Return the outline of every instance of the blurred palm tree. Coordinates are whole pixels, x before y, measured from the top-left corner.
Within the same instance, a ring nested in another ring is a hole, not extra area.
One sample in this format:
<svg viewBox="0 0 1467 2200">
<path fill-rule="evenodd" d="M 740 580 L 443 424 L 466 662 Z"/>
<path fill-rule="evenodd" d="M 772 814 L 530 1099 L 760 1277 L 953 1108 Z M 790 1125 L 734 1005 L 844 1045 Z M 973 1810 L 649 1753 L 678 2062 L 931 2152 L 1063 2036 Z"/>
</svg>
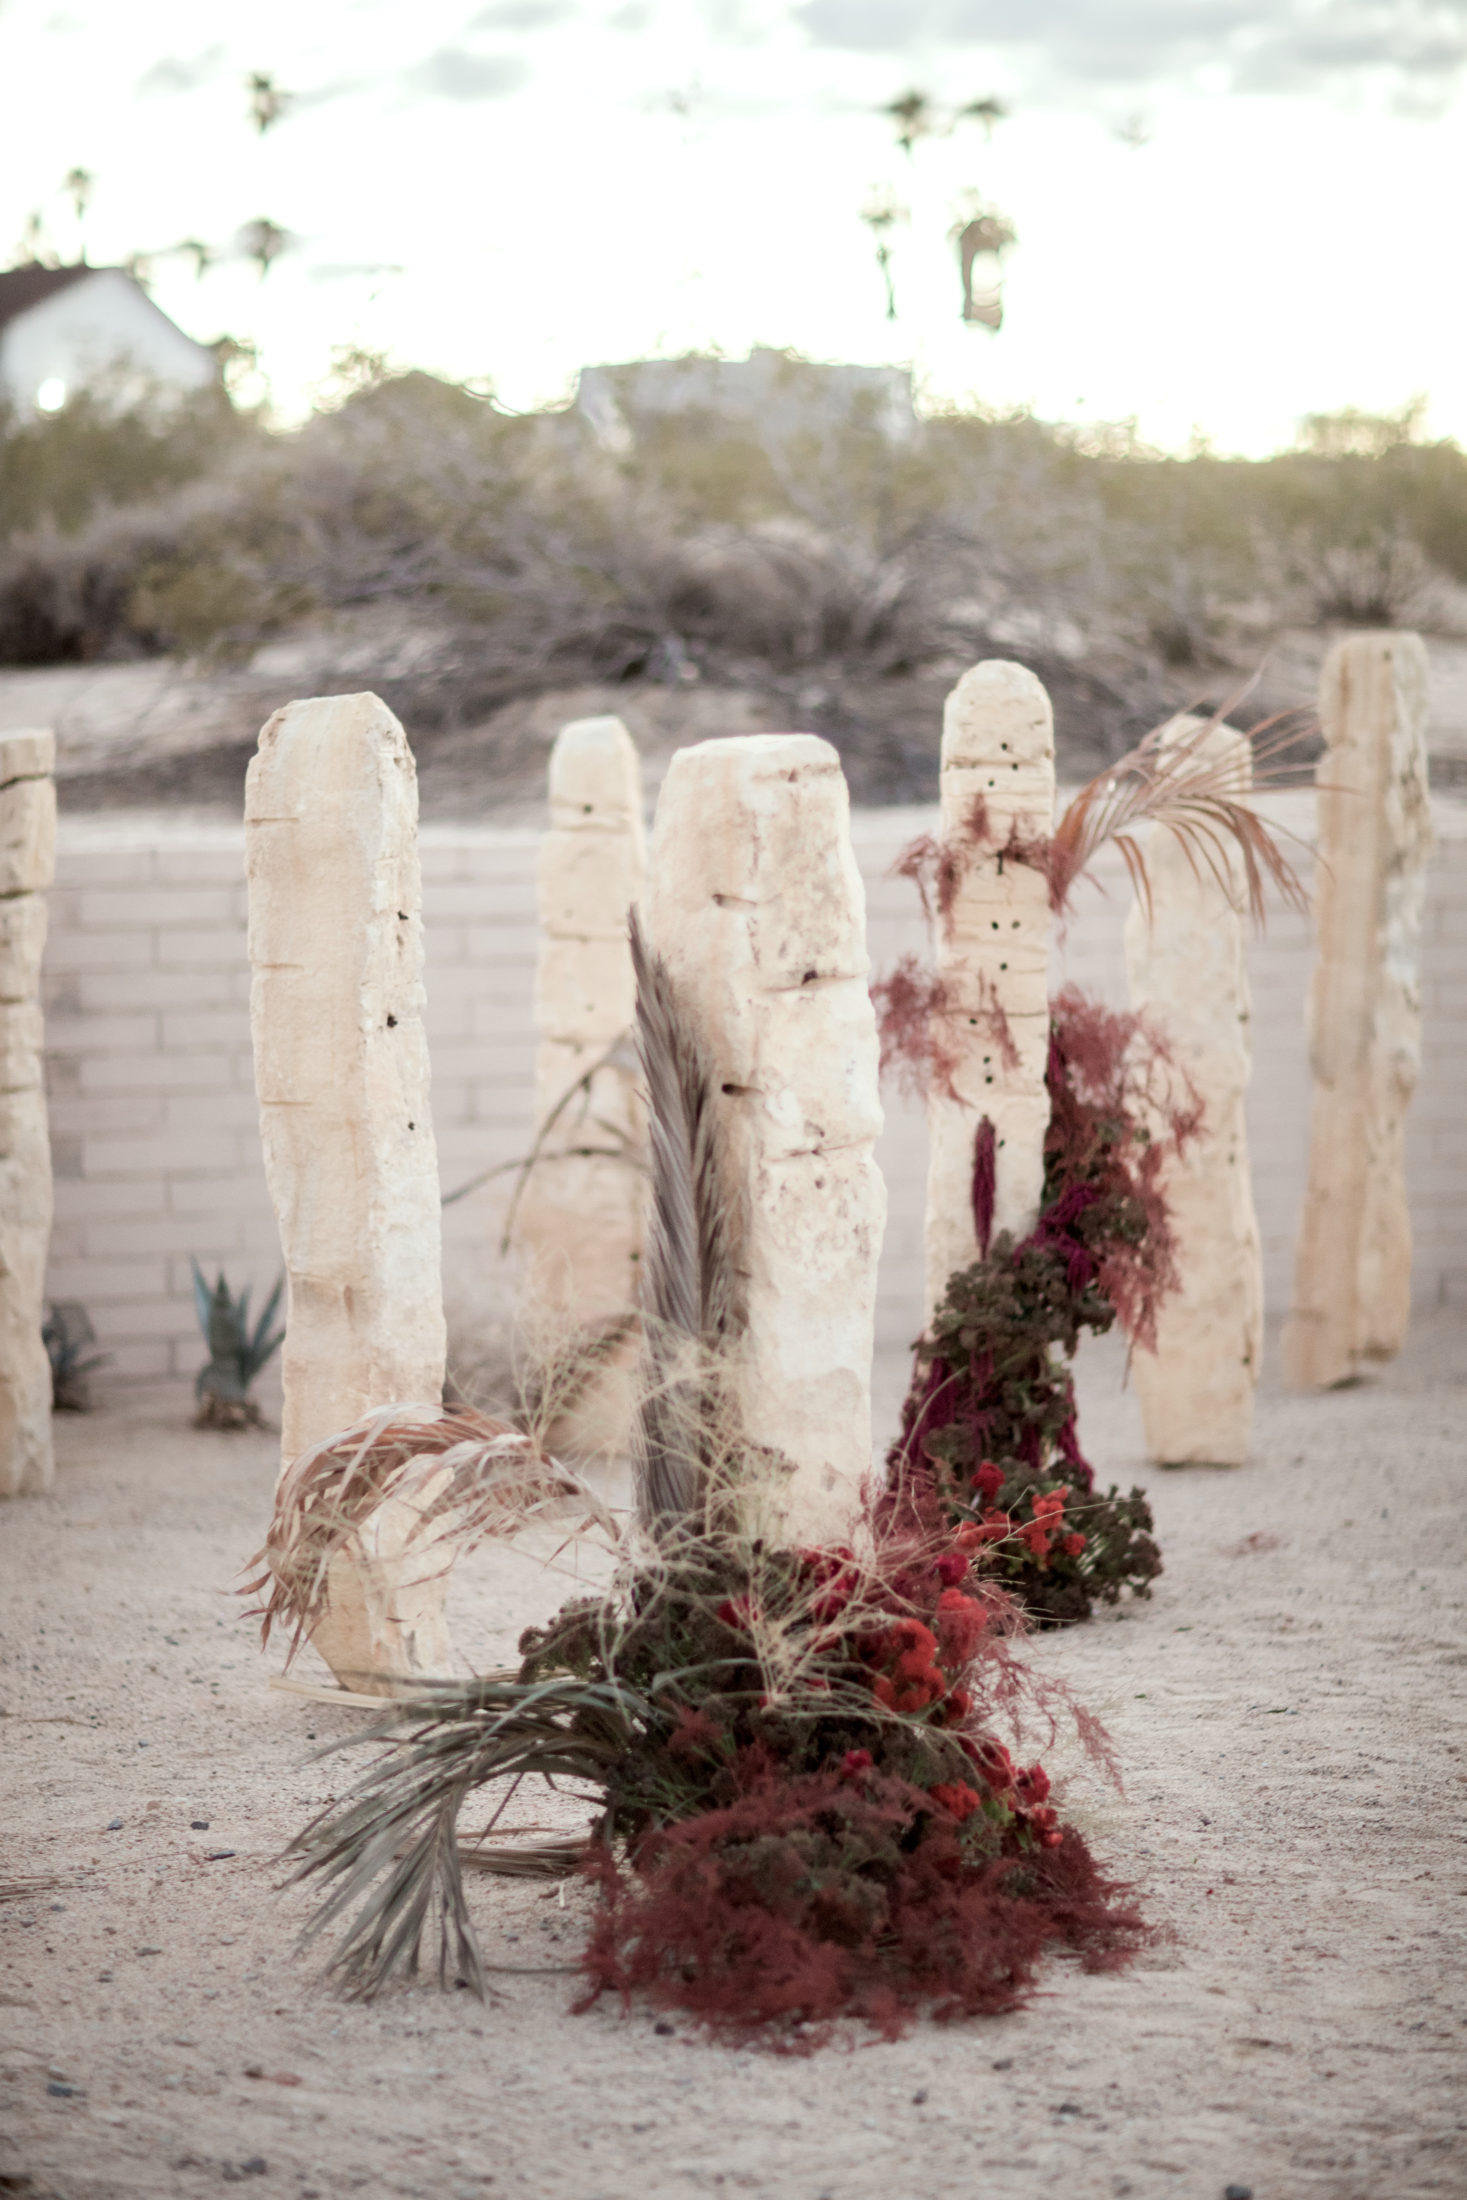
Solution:
<svg viewBox="0 0 1467 2200">
<path fill-rule="evenodd" d="M 908 210 L 899 204 L 889 192 L 877 189 L 869 195 L 860 217 L 872 233 L 876 248 L 876 258 L 885 288 L 887 321 L 896 321 L 897 312 L 892 271 L 892 257 L 890 235 L 895 226 L 909 219 Z"/>
<path fill-rule="evenodd" d="M 287 231 L 266 217 L 259 217 L 242 226 L 237 236 L 237 243 L 244 257 L 256 264 L 262 281 L 278 257 L 290 247 L 291 239 Z"/>
<path fill-rule="evenodd" d="M 271 72 L 255 71 L 246 76 L 245 83 L 249 96 L 248 115 L 261 137 L 284 116 L 291 101 L 291 95 L 278 86 Z"/>
</svg>

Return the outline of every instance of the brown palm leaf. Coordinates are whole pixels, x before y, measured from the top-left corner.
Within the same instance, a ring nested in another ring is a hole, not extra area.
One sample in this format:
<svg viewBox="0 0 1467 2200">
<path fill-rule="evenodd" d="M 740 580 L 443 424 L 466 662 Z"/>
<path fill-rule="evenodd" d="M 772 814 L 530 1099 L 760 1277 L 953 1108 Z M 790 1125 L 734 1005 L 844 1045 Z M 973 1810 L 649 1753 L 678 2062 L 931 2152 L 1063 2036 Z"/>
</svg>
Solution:
<svg viewBox="0 0 1467 2200">
<path fill-rule="evenodd" d="M 1116 846 L 1149 919 L 1152 887 L 1138 828 L 1148 824 L 1170 831 L 1180 843 L 1196 876 L 1208 873 L 1225 892 L 1233 891 L 1232 855 L 1235 850 L 1243 865 L 1250 916 L 1261 924 L 1270 882 L 1292 908 L 1308 909 L 1307 892 L 1279 844 L 1279 830 L 1262 820 L 1253 804 L 1256 793 L 1312 777 L 1308 764 L 1284 760 L 1314 729 L 1291 716 L 1268 721 L 1253 737 L 1251 763 L 1243 755 L 1207 756 L 1204 747 L 1233 704 L 1228 703 L 1182 735 L 1171 734 L 1175 719 L 1151 731 L 1136 747 L 1081 788 L 1060 819 L 1047 853 L 1051 907 L 1063 914 L 1075 882 L 1106 842 Z"/>
<path fill-rule="evenodd" d="M 549 1455 L 524 1431 L 472 1409 L 390 1404 L 314 1446 L 298 1458 L 281 1479 L 266 1540 L 248 1564 L 262 1569 L 240 1593 L 265 1596 L 257 1611 L 262 1619 L 262 1645 L 275 1627 L 291 1627 L 288 1665 L 324 1611 L 329 1565 L 367 1518 L 392 1498 L 413 1495 L 431 1485 L 413 1529 L 413 1539 L 429 1539 L 441 1553 L 441 1564 L 493 1534 L 510 1534 L 573 1503 L 616 1541 L 620 1530 L 601 1498 L 581 1476 Z"/>
</svg>

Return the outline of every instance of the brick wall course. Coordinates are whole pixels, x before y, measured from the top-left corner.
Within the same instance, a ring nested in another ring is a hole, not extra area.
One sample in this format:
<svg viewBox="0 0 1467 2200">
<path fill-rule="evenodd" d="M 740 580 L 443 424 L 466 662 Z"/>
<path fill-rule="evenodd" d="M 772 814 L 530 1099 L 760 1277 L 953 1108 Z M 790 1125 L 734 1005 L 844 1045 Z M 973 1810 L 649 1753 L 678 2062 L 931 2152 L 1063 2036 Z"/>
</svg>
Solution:
<svg viewBox="0 0 1467 2200">
<path fill-rule="evenodd" d="M 63 821 L 45 970 L 48 1069 L 58 1211 L 50 1290 L 87 1302 L 118 1377 L 194 1372 L 202 1355 L 192 1307 L 189 1255 L 267 1291 L 280 1262 L 260 1158 L 249 1037 L 242 834 L 140 816 Z M 423 831 L 429 1034 L 441 1176 L 448 1189 L 524 1154 L 531 1132 L 537 838 L 528 832 L 430 826 Z M 1467 1073 L 1467 806 L 1443 804 L 1425 923 L 1423 1068 L 1407 1140 L 1420 1304 L 1467 1298 L 1467 1135 L 1458 1098 Z M 1314 945 L 1307 917 L 1279 909 L 1250 951 L 1255 1055 L 1249 1126 L 1271 1314 L 1285 1307 L 1307 1158 L 1309 1085 L 1303 1010 Z M 919 1103 L 890 1091 L 880 1155 L 891 1207 L 878 1298 L 878 1340 L 887 1349 L 910 1343 L 920 1318 L 925 1119 Z M 925 943 L 915 892 L 886 874 L 903 845 L 934 822 L 932 811 L 858 812 L 853 833 L 866 885 L 872 966 L 877 972 Z M 1084 885 L 1055 961 L 1056 983 L 1069 976 L 1118 1005 L 1125 999 L 1120 936 L 1130 897 L 1121 865 L 1101 863 L 1102 893 Z M 445 1277 L 450 1302 L 482 1307 L 508 1288 L 497 1254 L 499 1223 L 514 1177 L 507 1175 L 445 1210 Z M 1307 832 L 1309 797 L 1293 797 L 1277 813 Z"/>
</svg>

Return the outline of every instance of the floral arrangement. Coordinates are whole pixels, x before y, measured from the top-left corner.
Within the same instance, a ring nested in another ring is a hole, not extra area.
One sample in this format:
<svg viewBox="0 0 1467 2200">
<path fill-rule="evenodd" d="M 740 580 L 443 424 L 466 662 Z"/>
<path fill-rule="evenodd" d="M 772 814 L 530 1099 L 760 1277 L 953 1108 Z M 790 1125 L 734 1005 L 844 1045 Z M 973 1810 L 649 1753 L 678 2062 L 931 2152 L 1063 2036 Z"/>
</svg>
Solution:
<svg viewBox="0 0 1467 2200">
<path fill-rule="evenodd" d="M 589 1840 L 534 1852 L 486 1827 L 474 1859 L 510 1870 L 587 1871 L 601 1896 L 586 1953 L 584 2007 L 607 1991 L 685 2010 L 710 2027 L 809 2047 L 847 2016 L 891 2037 L 922 2010 L 944 2019 L 1012 2008 L 1027 1995 L 1046 1948 L 1093 1968 L 1121 1964 L 1145 1938 L 1145 1923 L 1064 1818 L 1031 1741 L 1070 1717 L 1090 1758 L 1114 1772 L 1104 1731 L 1056 1685 L 1040 1682 L 1015 1655 L 1020 1618 L 999 1580 L 1001 1547 L 961 1505 L 876 1501 L 844 1549 L 793 1549 L 780 1540 L 767 1503 L 787 1464 L 743 1440 L 725 1377 L 740 1327 L 735 1202 L 725 1195 L 708 1071 L 679 1020 L 668 978 L 634 933 L 640 1046 L 650 1095 L 653 1186 L 635 1521 L 612 1536 L 618 1562 L 613 1585 L 523 1636 L 516 1671 L 434 1688 L 373 1730 L 382 1754 L 293 1844 L 299 1874 L 326 1891 L 312 1931 L 345 1926 L 331 1961 L 352 1992 L 368 1994 L 415 1970 L 435 1937 L 439 1977 L 487 1989 L 465 1896 L 458 1820 L 472 1794 L 538 1773 L 570 1787 L 594 1815 Z M 315 1527 L 308 1568 L 291 1565 L 292 1533 L 274 1536 L 265 1553 L 276 1585 L 266 1617 L 285 1622 L 328 1562 L 336 1507 Z M 549 1488 L 512 1446 L 482 1446 L 476 1474 Z"/>
<path fill-rule="evenodd" d="M 998 1580 L 1039 1622 L 1062 1623 L 1087 1618 L 1096 1601 L 1115 1602 L 1125 1588 L 1144 1596 L 1161 1565 L 1143 1492 L 1098 1491 L 1078 1440 L 1071 1362 L 1082 1332 L 1105 1333 L 1118 1320 L 1142 1349 L 1153 1340 L 1157 1305 L 1175 1281 L 1175 1247 L 1159 1178 L 1167 1156 L 1181 1151 L 1201 1124 L 1196 1092 L 1142 1017 L 1108 1011 L 1068 988 L 1053 1004 L 1047 1079 L 1051 1105 L 1041 1209 L 1034 1230 L 1017 1245 L 1006 1232 L 991 1240 L 993 1131 L 985 1118 L 976 1132 L 973 1197 L 981 1258 L 953 1276 L 918 1349 L 899 1439 L 890 1452 L 890 1504 L 920 1517 L 967 1526 L 982 1540 Z"/>
</svg>

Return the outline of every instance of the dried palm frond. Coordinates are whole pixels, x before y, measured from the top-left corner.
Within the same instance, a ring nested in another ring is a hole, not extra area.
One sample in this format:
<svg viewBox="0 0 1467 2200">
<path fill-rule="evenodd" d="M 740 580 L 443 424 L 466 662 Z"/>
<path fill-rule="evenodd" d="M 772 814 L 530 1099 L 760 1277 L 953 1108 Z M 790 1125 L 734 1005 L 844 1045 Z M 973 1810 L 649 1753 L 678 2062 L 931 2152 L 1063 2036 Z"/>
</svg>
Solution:
<svg viewBox="0 0 1467 2200">
<path fill-rule="evenodd" d="M 1223 724 L 1229 703 L 1193 727 L 1178 733 L 1175 720 L 1152 730 L 1136 747 L 1081 788 L 1061 817 L 1044 857 L 1052 909 L 1063 914 L 1075 881 L 1107 841 L 1117 848 L 1149 920 L 1152 905 L 1150 876 L 1138 829 L 1148 823 L 1173 833 L 1199 879 L 1206 871 L 1226 894 L 1234 891 L 1233 855 L 1241 859 L 1249 912 L 1256 924 L 1263 921 L 1269 882 L 1290 906 L 1303 910 L 1309 905 L 1306 890 L 1278 842 L 1279 829 L 1263 821 L 1253 804 L 1256 793 L 1313 775 L 1308 765 L 1283 761 L 1313 729 L 1294 720 L 1271 720 L 1252 738 L 1251 753 L 1207 754 L 1212 734 Z"/>
<path fill-rule="evenodd" d="M 631 911 L 630 944 L 637 986 L 635 1038 L 648 1090 L 652 1190 L 644 1268 L 645 1369 L 636 1445 L 638 1510 L 648 1527 L 690 1520 L 706 1508 L 708 1493 L 706 1425 L 716 1412 L 717 1355 L 737 1337 L 742 1311 L 733 1247 L 735 1217 L 722 1178 L 713 1076 L 678 1007 L 669 972 L 644 942 L 636 910 Z"/>
<path fill-rule="evenodd" d="M 616 1682 L 587 1681 L 561 1674 L 534 1683 L 489 1681 L 434 1687 L 411 1714 L 393 1713 L 355 1741 L 391 1738 L 395 1748 L 293 1840 L 286 1855 L 301 1858 L 295 1877 L 322 1879 L 332 1891 L 302 1936 L 302 1947 L 350 1911 L 356 1913 L 331 1959 L 350 1993 L 366 1998 L 395 1975 L 415 1976 L 425 1935 L 437 1923 L 439 1981 L 459 1979 L 484 1998 L 485 1968 L 465 1903 L 457 1823 L 467 1794 L 490 1781 L 534 1775 L 589 1785 L 602 1803 L 607 1772 L 632 1746 L 637 1726 L 654 1717 L 648 1702 Z M 485 1843 L 474 1852 L 481 1865 L 498 1853 Z"/>
<path fill-rule="evenodd" d="M 530 1434 L 473 1410 L 391 1404 L 314 1446 L 294 1462 L 281 1479 L 265 1543 L 248 1563 L 263 1568 L 240 1593 L 261 1594 L 262 1644 L 277 1626 L 290 1626 L 289 1665 L 324 1610 L 329 1566 L 369 1516 L 394 1497 L 424 1496 L 411 1536 L 435 1550 L 440 1568 L 489 1535 L 511 1533 L 572 1503 L 616 1542 L 620 1531 L 605 1503 L 581 1476 L 543 1451 Z"/>
</svg>

